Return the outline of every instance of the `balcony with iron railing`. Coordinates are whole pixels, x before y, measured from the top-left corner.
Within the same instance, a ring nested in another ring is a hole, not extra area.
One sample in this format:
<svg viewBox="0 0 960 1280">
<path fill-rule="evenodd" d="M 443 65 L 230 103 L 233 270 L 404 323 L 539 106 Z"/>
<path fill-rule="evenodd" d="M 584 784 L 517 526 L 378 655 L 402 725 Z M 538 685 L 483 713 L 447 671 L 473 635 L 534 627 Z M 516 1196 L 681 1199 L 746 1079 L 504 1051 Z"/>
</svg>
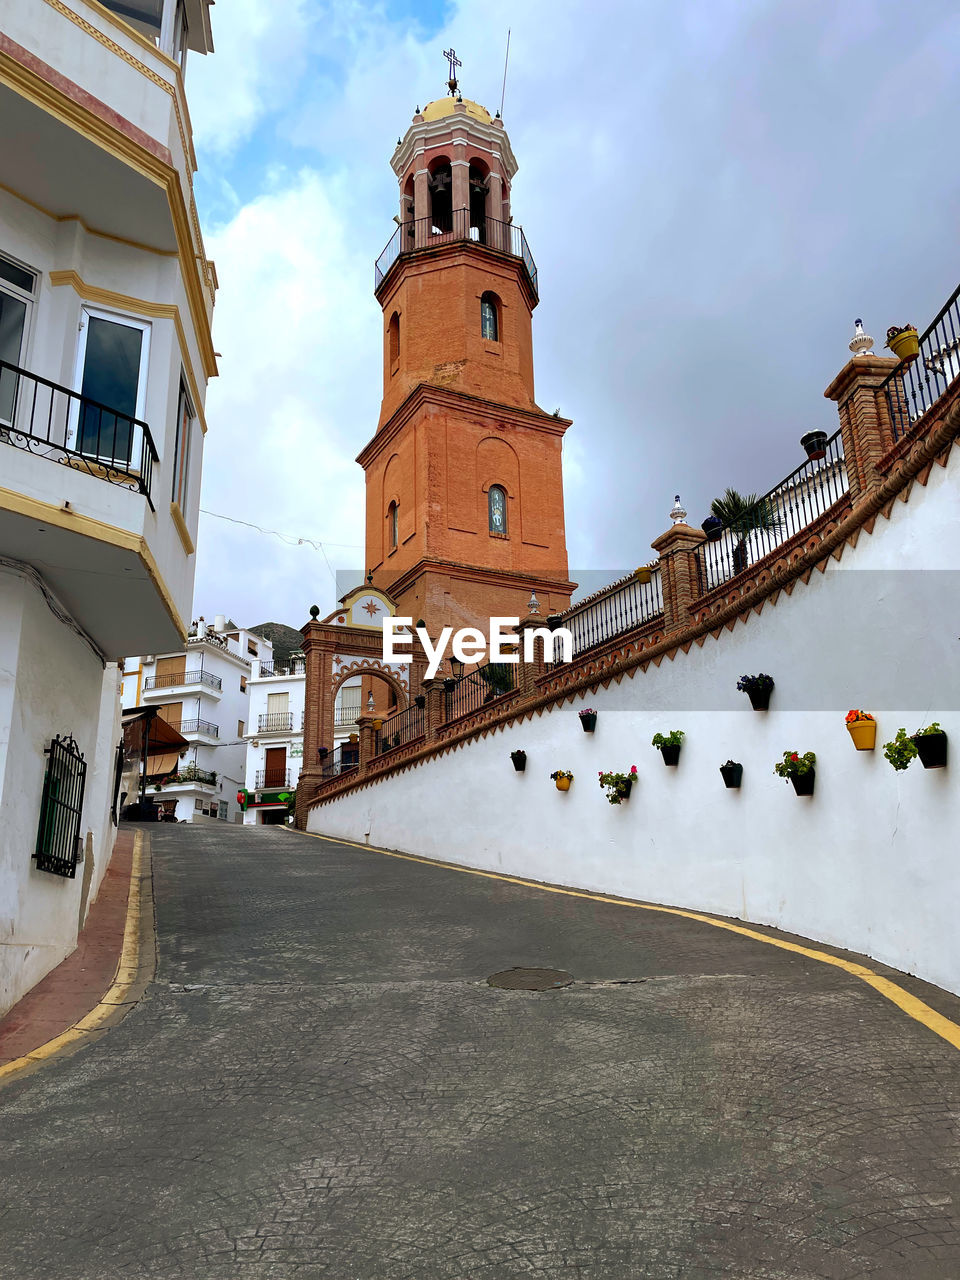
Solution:
<svg viewBox="0 0 960 1280">
<path fill-rule="evenodd" d="M 144 681 L 143 692 L 150 693 L 162 690 L 166 695 L 171 689 L 199 685 L 219 695 L 222 689 L 222 679 L 208 672 L 200 670 L 185 672 L 171 673 L 147 677 Z"/>
<path fill-rule="evenodd" d="M 255 772 L 255 789 L 286 788 L 290 786 L 290 770 L 285 768 L 266 768 Z"/>
<path fill-rule="evenodd" d="M 143 494 L 152 509 L 151 488 L 153 466 L 160 458 L 146 423 L 6 361 L 0 359 L 0 442 L 114 485 Z"/>
<path fill-rule="evenodd" d="M 263 734 L 280 733 L 280 734 L 292 732 L 294 723 L 294 714 L 290 712 L 261 714 L 258 718 L 258 733 Z"/>
<path fill-rule="evenodd" d="M 169 721 L 170 725 L 184 736 L 189 737 L 195 735 L 217 738 L 219 737 L 219 726 L 204 719 L 196 718 L 177 721 Z"/>
<path fill-rule="evenodd" d="M 901 361 L 880 386 L 886 398 L 894 441 L 899 441 L 911 428 L 946 392 L 960 374 L 960 286 L 958 286 L 930 324 L 919 336 L 919 356 L 909 361 Z"/>
<path fill-rule="evenodd" d="M 471 210 L 464 208 L 455 210 L 439 218 L 422 218 L 402 223 L 393 234 L 375 263 L 375 292 L 379 289 L 394 266 L 401 258 L 453 244 L 464 243 L 491 253 L 521 260 L 534 296 L 538 296 L 537 268 L 522 228 L 518 225 L 491 218 L 484 218 L 478 223 L 471 218 Z"/>
<path fill-rule="evenodd" d="M 259 678 L 305 675 L 305 658 L 294 658 L 287 661 L 259 661 Z"/>
<path fill-rule="evenodd" d="M 163 786 L 198 784 L 209 786 L 216 785 L 218 777 L 217 772 L 199 769 L 195 766 L 189 765 L 162 780 Z"/>
</svg>

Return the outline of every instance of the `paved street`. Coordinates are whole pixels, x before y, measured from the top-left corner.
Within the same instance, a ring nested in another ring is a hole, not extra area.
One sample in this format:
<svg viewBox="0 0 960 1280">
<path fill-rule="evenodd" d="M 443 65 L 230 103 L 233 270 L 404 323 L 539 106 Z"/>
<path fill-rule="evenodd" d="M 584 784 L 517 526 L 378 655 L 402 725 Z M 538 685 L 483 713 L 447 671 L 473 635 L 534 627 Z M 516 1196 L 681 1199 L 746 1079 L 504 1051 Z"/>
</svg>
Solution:
<svg viewBox="0 0 960 1280">
<path fill-rule="evenodd" d="M 285 830 L 208 826 L 152 831 L 160 961 L 155 981 L 133 1013 L 96 1043 L 0 1090 L 0 1277 L 12 1280 L 108 1280 L 112 1277 L 381 1280 L 496 1280 L 519 1276 L 600 1280 L 859 1280 L 954 1280 L 960 1272 L 960 1054 L 856 979 L 831 967 L 696 922 L 544 892 L 330 844 Z M 574 985 L 541 993 L 494 989 L 485 978 L 513 966 L 554 967 L 573 974 Z M 904 984 L 956 1019 L 960 1003 L 906 979 Z"/>
</svg>

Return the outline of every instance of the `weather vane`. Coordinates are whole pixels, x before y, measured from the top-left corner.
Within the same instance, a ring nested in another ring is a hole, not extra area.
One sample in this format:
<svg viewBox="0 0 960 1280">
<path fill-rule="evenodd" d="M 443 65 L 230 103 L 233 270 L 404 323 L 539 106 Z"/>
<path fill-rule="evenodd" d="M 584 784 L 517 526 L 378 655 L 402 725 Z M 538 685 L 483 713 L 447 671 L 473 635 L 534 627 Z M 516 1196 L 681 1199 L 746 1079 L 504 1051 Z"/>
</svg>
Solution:
<svg viewBox="0 0 960 1280">
<path fill-rule="evenodd" d="M 456 69 L 462 66 L 462 62 L 457 58 L 455 50 L 452 46 L 450 50 L 444 51 L 443 56 L 448 60 L 449 66 L 448 90 L 451 95 L 455 95 L 458 85 Z"/>
</svg>

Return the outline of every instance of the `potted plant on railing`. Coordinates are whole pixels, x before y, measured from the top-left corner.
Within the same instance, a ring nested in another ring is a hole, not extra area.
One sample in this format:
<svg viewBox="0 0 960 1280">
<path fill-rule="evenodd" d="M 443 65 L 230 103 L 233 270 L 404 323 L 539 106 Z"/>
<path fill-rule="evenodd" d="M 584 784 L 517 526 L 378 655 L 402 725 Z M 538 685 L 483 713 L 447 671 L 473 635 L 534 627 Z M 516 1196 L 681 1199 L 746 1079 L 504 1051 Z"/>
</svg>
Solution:
<svg viewBox="0 0 960 1280">
<path fill-rule="evenodd" d="M 816 754 L 810 751 L 802 755 L 797 752 L 785 751 L 782 760 L 775 765 L 775 773 L 792 783 L 797 796 L 812 796 L 814 792 Z"/>
<path fill-rule="evenodd" d="M 755 711 L 769 709 L 770 695 L 776 684 L 770 675 L 761 672 L 756 675 L 744 675 L 738 680 L 737 689 L 748 694 L 752 707 Z"/>
<path fill-rule="evenodd" d="M 806 433 L 801 437 L 800 444 L 805 450 L 809 460 L 819 460 L 826 456 L 828 437 L 827 432 L 820 430 L 815 430 Z"/>
<path fill-rule="evenodd" d="M 766 531 L 775 532 L 784 528 L 783 520 L 770 501 L 755 494 L 743 495 L 729 487 L 722 497 L 711 501 L 711 514 L 721 520 L 722 526 L 736 536 L 732 557 L 732 565 L 735 575 L 746 570 L 748 562 L 748 542 L 751 534 Z"/>
<path fill-rule="evenodd" d="M 919 354 L 919 336 L 915 327 L 909 324 L 904 326 L 891 326 L 888 330 L 885 344 L 902 363 L 908 363 L 916 359 Z"/>
<path fill-rule="evenodd" d="M 606 798 L 610 804 L 617 805 L 630 797 L 633 784 L 638 780 L 637 768 L 634 764 L 628 774 L 599 771 L 599 785 L 606 790 Z"/>
<path fill-rule="evenodd" d="M 920 761 L 925 769 L 945 767 L 947 762 L 947 736 L 937 721 L 930 725 L 917 731 L 913 739 Z"/>
<path fill-rule="evenodd" d="M 526 752 L 518 749 L 510 753 L 510 757 L 514 768 L 517 772 L 524 772 L 526 764 L 527 758 Z"/>
<path fill-rule="evenodd" d="M 846 727 L 858 751 L 874 750 L 876 741 L 877 726 L 875 718 L 868 712 L 857 709 L 850 709 L 845 718 Z"/>
<path fill-rule="evenodd" d="M 416 707 L 420 709 L 424 709 L 426 705 L 426 695 L 417 695 L 414 700 Z"/>
<path fill-rule="evenodd" d="M 665 765 L 674 766 L 678 764 L 682 742 L 685 735 L 684 731 L 675 730 L 666 735 L 659 733 L 655 734 L 651 744 L 661 751 Z"/>
<path fill-rule="evenodd" d="M 378 732 L 382 729 L 383 723 L 382 719 L 377 718 L 373 720 L 373 729 Z"/>
<path fill-rule="evenodd" d="M 742 783 L 743 769 L 742 763 L 736 762 L 728 759 L 726 763 L 719 768 L 726 788 L 731 789 L 739 789 Z"/>
<path fill-rule="evenodd" d="M 722 535 L 724 527 L 722 519 L 715 515 L 709 515 L 702 523 L 701 527 L 709 542 L 714 542 L 720 539 Z"/>
<path fill-rule="evenodd" d="M 594 733 L 596 726 L 598 713 L 593 709 L 588 708 L 582 710 L 578 713 L 583 731 L 586 733 Z"/>
<path fill-rule="evenodd" d="M 550 774 L 551 779 L 555 781 L 556 790 L 565 792 L 569 790 L 575 775 L 571 771 L 557 770 Z"/>
<path fill-rule="evenodd" d="M 512 666 L 505 663 L 489 663 L 478 669 L 478 673 L 482 680 L 488 685 L 488 689 L 484 696 L 484 702 L 490 701 L 511 691 L 514 687 Z"/>
<path fill-rule="evenodd" d="M 640 585 L 648 585 L 652 580 L 652 571 L 650 566 L 639 566 L 634 573 L 635 578 Z"/>
</svg>

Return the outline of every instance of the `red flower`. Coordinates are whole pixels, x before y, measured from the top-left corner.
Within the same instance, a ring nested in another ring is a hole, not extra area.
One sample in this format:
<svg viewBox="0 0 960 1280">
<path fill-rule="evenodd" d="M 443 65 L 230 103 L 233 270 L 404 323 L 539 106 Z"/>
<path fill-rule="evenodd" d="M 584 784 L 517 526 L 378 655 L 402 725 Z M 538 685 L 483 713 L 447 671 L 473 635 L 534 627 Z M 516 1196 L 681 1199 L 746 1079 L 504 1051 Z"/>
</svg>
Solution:
<svg viewBox="0 0 960 1280">
<path fill-rule="evenodd" d="M 798 753 L 793 753 L 790 758 L 791 762 L 796 761 L 798 761 L 799 758 Z"/>
</svg>

